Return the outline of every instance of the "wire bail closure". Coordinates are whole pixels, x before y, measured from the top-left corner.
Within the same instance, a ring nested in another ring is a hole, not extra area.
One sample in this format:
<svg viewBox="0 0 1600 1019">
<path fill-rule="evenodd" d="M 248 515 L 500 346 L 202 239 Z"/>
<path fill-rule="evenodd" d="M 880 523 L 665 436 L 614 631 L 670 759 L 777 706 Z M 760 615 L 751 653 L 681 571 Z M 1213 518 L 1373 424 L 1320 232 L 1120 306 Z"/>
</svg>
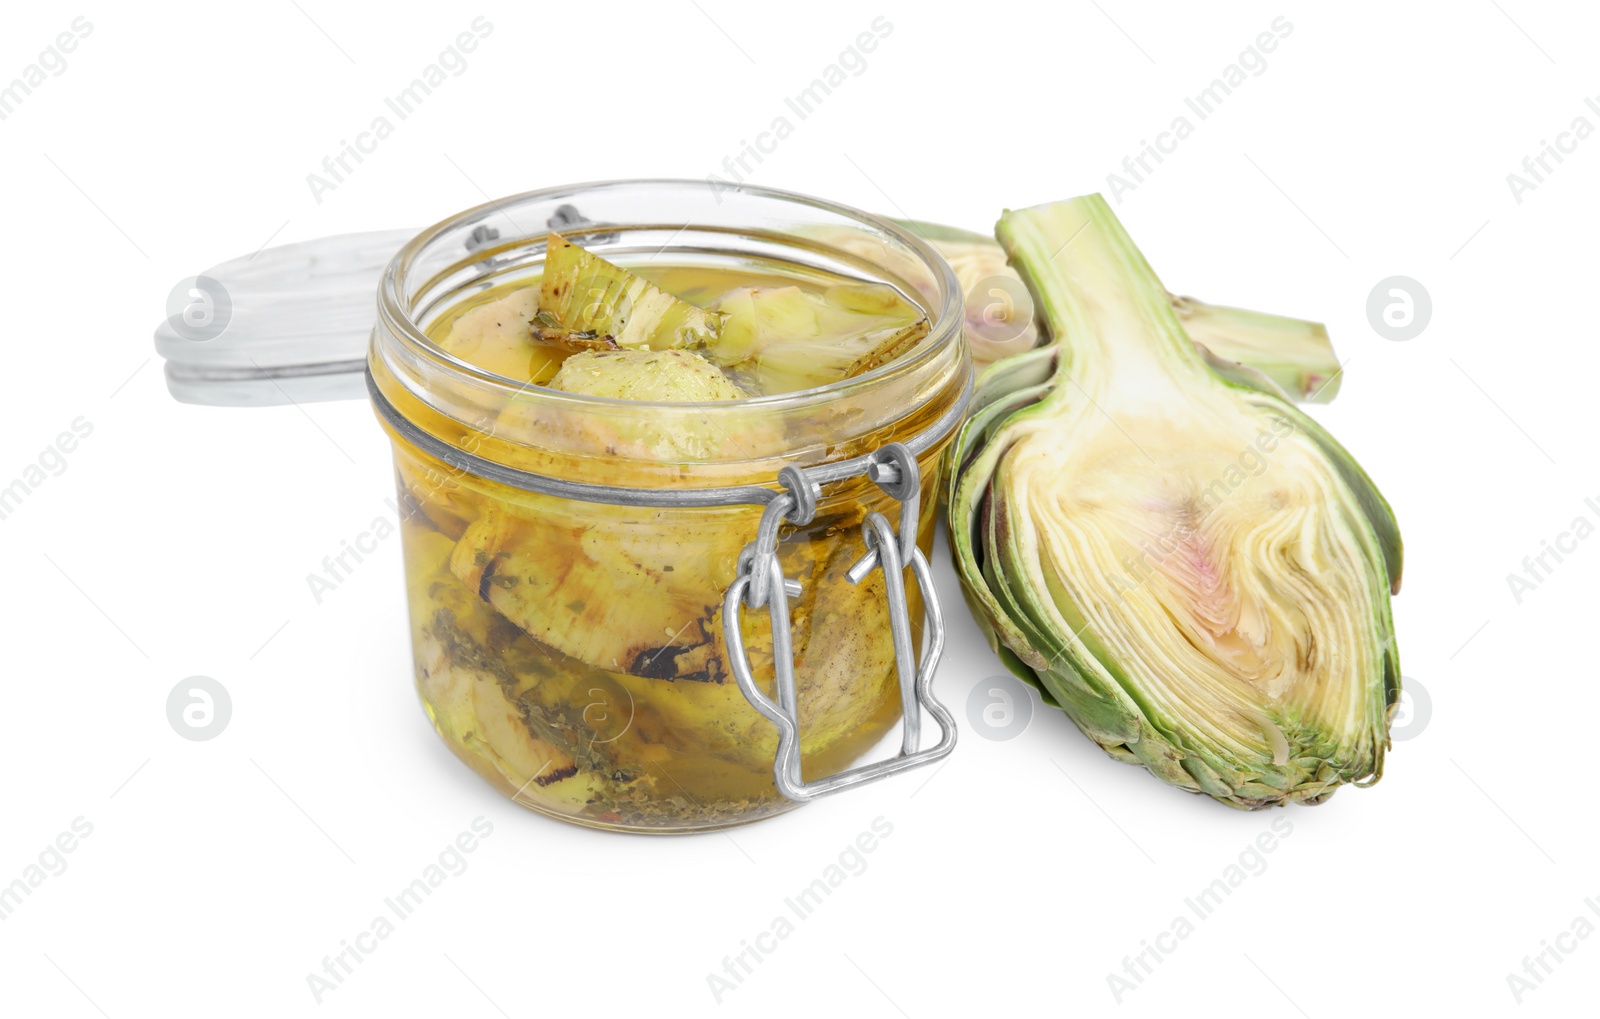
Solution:
<svg viewBox="0 0 1600 1019">
<path fill-rule="evenodd" d="M 883 514 L 869 511 L 861 524 L 866 553 L 846 572 L 851 584 L 860 585 L 877 568 L 884 570 L 891 632 L 902 703 L 902 747 L 900 755 L 805 783 L 801 770 L 799 713 L 788 603 L 803 592 L 800 582 L 784 577 L 777 553 L 779 530 L 786 523 L 802 527 L 814 518 L 821 486 L 794 465 L 780 470 L 779 483 L 784 492 L 766 505 L 755 539 L 739 555 L 738 574 L 724 598 L 724 635 L 729 654 L 729 666 L 743 694 L 757 710 L 779 728 L 773 775 L 780 793 L 790 800 L 804 802 L 932 762 L 949 754 L 955 746 L 956 728 L 951 713 L 932 695 L 932 679 L 943 650 L 945 630 L 929 564 L 916 543 L 920 506 L 920 473 L 915 456 L 906 445 L 892 442 L 864 458 L 862 473 L 900 505 L 898 534 Z M 776 701 L 766 696 L 754 679 L 741 634 L 741 607 L 757 608 L 768 608 L 772 634 Z M 903 577 L 909 566 L 922 594 L 928 645 L 920 667 Z M 942 734 L 938 745 L 921 750 L 921 713 L 924 708 L 937 720 Z"/>
</svg>

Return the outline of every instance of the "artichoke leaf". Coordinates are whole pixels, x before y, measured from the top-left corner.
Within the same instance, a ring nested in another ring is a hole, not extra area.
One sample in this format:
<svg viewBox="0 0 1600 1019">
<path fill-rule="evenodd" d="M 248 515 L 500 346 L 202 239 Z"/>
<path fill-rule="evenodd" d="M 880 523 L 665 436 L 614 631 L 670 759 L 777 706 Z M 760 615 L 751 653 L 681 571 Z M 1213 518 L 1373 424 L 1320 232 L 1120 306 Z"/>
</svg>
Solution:
<svg viewBox="0 0 1600 1019">
<path fill-rule="evenodd" d="M 992 365 L 980 374 L 974 386 L 970 409 L 975 411 L 1022 388 L 1035 387 L 1052 381 L 1055 376 L 1056 352 L 1052 346 L 1047 345 L 1027 352 L 1009 357 Z"/>
</svg>

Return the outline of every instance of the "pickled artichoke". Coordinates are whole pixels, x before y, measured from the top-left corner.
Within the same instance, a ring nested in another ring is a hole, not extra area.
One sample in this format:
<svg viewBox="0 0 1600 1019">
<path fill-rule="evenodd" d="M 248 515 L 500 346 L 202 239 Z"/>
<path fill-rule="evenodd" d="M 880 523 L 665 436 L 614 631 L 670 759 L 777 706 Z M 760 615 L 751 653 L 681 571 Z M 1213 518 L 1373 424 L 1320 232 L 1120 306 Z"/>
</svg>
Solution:
<svg viewBox="0 0 1600 1019">
<path fill-rule="evenodd" d="M 738 399 L 749 395 L 706 359 L 692 352 L 679 350 L 658 351 L 622 349 L 614 351 L 581 352 L 568 357 L 547 384 L 551 388 L 576 393 L 614 398 L 683 402 L 703 402 Z"/>
<path fill-rule="evenodd" d="M 561 365 L 565 353 L 550 346 L 534 342 L 532 323 L 537 312 L 536 291 L 526 288 L 513 291 L 505 296 L 473 308 L 454 318 L 440 345 L 444 350 L 461 359 L 502 376 L 542 384 L 550 380 Z"/>
<path fill-rule="evenodd" d="M 606 620 L 585 618 L 562 624 L 563 606 L 542 604 L 533 597 L 483 599 L 453 573 L 462 547 L 414 520 L 404 526 L 419 690 L 438 731 L 461 759 L 525 805 L 598 824 L 693 828 L 724 824 L 778 810 L 770 782 L 776 732 L 748 705 L 734 683 L 677 673 L 671 642 L 659 637 L 666 653 L 644 655 L 644 675 L 596 666 L 553 645 L 562 642 L 582 654 L 605 655 L 603 634 L 587 638 L 576 623 L 629 624 L 640 599 L 660 594 L 649 578 L 593 577 L 597 595 L 618 605 Z M 791 604 L 802 722 L 808 734 L 806 767 L 825 774 L 848 763 L 895 721 L 898 700 L 890 646 L 881 638 L 888 625 L 881 575 L 856 588 L 845 575 L 860 549 L 839 541 L 822 564 L 808 558 L 820 544 L 802 540 L 782 553 L 786 572 L 806 579 L 806 592 Z M 745 620 L 745 643 L 756 675 L 771 675 L 771 640 L 760 616 Z M 705 625 L 716 641 L 682 627 L 678 640 L 703 662 L 707 651 L 721 656 L 721 607 Z M 517 564 L 505 562 L 505 570 L 477 578 L 490 592 L 514 591 Z M 615 565 L 598 540 L 588 547 L 603 558 L 576 568 L 591 573 Z M 551 545 L 545 563 L 558 562 L 572 550 Z M 691 556 L 696 550 L 682 544 L 674 550 Z M 691 621 L 699 607 L 680 609 Z"/>
<path fill-rule="evenodd" d="M 657 350 L 701 347 L 714 340 L 721 326 L 718 314 L 695 306 L 555 234 L 550 234 L 540 293 L 538 324 L 541 337 L 552 342 L 586 339 L 622 348 Z"/>
<path fill-rule="evenodd" d="M 778 730 L 744 698 L 729 664 L 723 598 L 763 514 L 760 504 L 661 508 L 570 500 L 506 486 L 449 468 L 416 449 L 397 443 L 396 475 L 410 511 L 403 527 L 419 692 L 439 733 L 456 754 L 522 804 L 589 824 L 645 830 L 711 829 L 789 808 L 772 781 Z M 648 265 L 635 274 L 551 236 L 544 281 L 509 281 L 436 320 L 429 334 L 442 349 L 524 385 L 457 440 L 466 449 L 492 447 L 508 466 L 620 487 L 660 486 L 664 465 L 695 482 L 771 483 L 773 452 L 787 449 L 788 418 L 725 402 L 824 384 L 871 369 L 915 346 L 929 328 L 921 310 L 893 288 L 818 272 L 789 272 L 755 262 L 738 266 Z M 893 512 L 888 496 L 862 481 L 863 491 L 822 501 L 811 523 L 785 531 L 776 549 L 782 572 L 803 587 L 788 603 L 805 776 L 830 774 L 855 761 L 896 722 L 900 703 L 884 576 L 850 582 L 864 512 Z M 770 689 L 775 675 L 773 638 L 767 613 L 754 610 L 738 621 L 755 681 Z M 931 485 L 925 486 L 919 543 L 929 547 L 935 515 Z M 562 398 L 548 390 L 618 401 L 652 401 L 649 409 Z"/>
<path fill-rule="evenodd" d="M 1102 197 L 1094 195 L 1003 215 L 996 234 L 1034 297 L 1049 346 L 997 364 L 984 376 L 976 409 L 957 437 L 946 497 L 953 551 L 965 594 L 991 643 L 1010 667 L 1036 684 L 1112 757 L 1141 765 L 1171 784 L 1244 809 L 1323 800 L 1344 782 L 1371 783 L 1381 776 L 1400 680 L 1389 598 L 1400 582 L 1402 545 L 1390 508 L 1352 457 L 1259 372 L 1208 354 L 1193 342 L 1171 300 Z"/>
<path fill-rule="evenodd" d="M 890 286 L 879 284 L 840 284 L 815 292 L 797 286 L 739 288 L 720 297 L 715 307 L 725 317 L 719 337 L 707 348 L 707 355 L 733 372 L 760 377 L 765 393 L 780 393 L 807 389 L 863 374 L 909 351 L 930 331 L 925 315 Z"/>
</svg>

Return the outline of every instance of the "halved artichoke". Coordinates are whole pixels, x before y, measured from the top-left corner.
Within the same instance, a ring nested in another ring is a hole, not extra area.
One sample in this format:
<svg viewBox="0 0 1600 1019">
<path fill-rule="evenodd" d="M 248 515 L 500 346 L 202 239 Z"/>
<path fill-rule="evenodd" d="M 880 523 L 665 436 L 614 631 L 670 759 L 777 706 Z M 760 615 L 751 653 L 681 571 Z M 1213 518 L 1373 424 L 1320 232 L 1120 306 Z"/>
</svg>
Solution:
<svg viewBox="0 0 1600 1019">
<path fill-rule="evenodd" d="M 1258 372 L 1209 356 L 1187 336 L 1170 298 L 1103 198 L 1093 195 L 1003 215 L 996 232 L 1033 296 L 1050 344 L 998 364 L 985 375 L 971 416 L 954 443 L 947 499 L 954 556 L 968 601 L 999 655 L 1020 675 L 1033 681 L 1110 755 L 1145 766 L 1168 783 L 1244 808 L 1323 800 L 1342 784 L 1379 778 L 1400 680 L 1389 600 L 1401 577 L 1401 541 L 1390 508 L 1350 455 Z"/>
</svg>

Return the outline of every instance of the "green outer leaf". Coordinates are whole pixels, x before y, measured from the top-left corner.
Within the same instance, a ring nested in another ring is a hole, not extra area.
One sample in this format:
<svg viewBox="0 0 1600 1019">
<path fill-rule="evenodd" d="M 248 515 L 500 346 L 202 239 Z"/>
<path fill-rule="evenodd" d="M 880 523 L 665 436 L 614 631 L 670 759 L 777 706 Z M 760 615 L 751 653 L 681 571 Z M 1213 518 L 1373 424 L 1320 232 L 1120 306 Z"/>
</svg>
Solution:
<svg viewBox="0 0 1600 1019">
<path fill-rule="evenodd" d="M 1049 382 L 1055 375 L 1056 349 L 1047 345 L 994 363 L 983 371 L 975 383 L 971 406 L 971 410 L 978 410 L 1020 388 L 1037 386 Z"/>
</svg>

